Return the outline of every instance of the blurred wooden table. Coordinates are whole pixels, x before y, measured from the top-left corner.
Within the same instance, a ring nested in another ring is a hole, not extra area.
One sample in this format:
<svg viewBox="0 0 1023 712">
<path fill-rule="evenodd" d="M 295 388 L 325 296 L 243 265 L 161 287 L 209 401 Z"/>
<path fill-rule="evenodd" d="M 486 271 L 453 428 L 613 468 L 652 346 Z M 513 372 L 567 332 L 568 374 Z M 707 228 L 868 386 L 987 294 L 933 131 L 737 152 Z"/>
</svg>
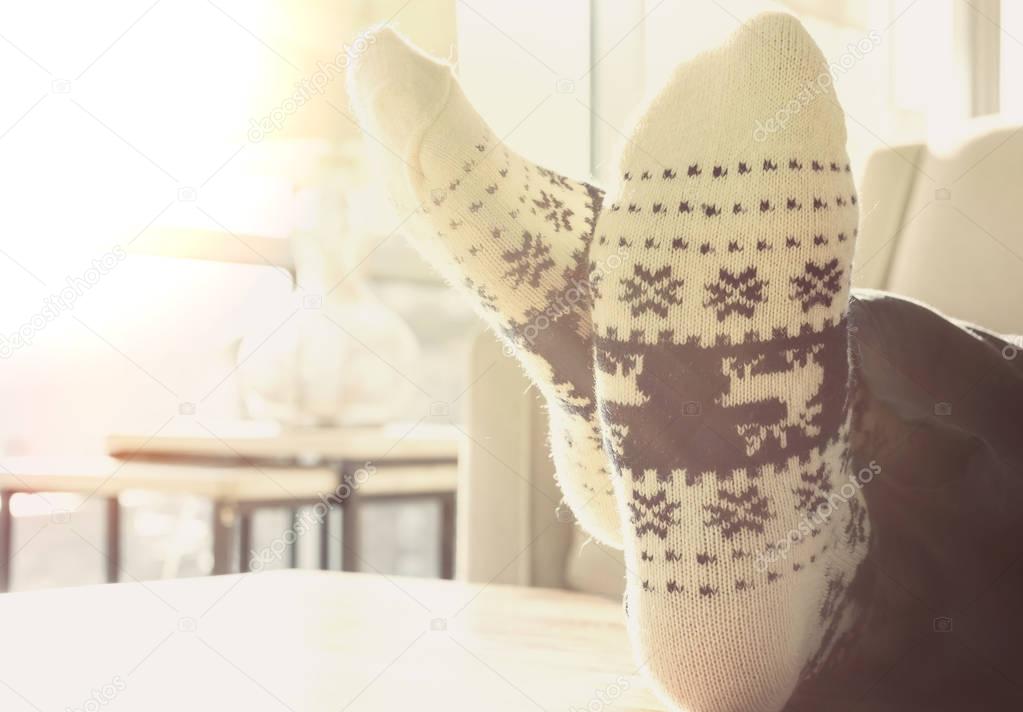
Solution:
<svg viewBox="0 0 1023 712">
<path fill-rule="evenodd" d="M 110 585 L 0 596 L 0 626 L 7 644 L 0 647 L 0 708 L 8 712 L 81 708 L 96 694 L 104 701 L 99 710 L 121 710 L 222 712 L 241 708 L 250 712 L 358 712 L 408 710 L 478 711 L 663 710 L 639 679 L 627 644 L 620 604 L 584 594 L 493 585 L 488 586 L 332 572 L 286 571 L 199 579 Z"/>
<path fill-rule="evenodd" d="M 181 424 L 156 433 L 117 433 L 107 437 L 107 453 L 116 457 L 182 464 L 239 464 L 264 468 L 315 466 L 328 467 L 336 472 L 336 485 L 348 492 L 343 502 L 341 568 L 347 571 L 357 570 L 359 561 L 360 504 L 362 500 L 436 501 L 440 509 L 439 545 L 441 578 L 453 578 L 454 568 L 457 468 L 463 437 L 453 426 L 416 423 L 377 427 L 313 428 L 285 428 L 275 424 L 246 421 L 221 424 Z M 326 545 L 321 543 L 321 568 L 328 568 Z M 360 479 L 365 480 L 358 487 L 345 486 Z M 359 478 L 371 467 L 373 476 Z M 293 521 L 298 511 L 292 510 Z"/>
<path fill-rule="evenodd" d="M 125 491 L 136 490 L 202 497 L 210 500 L 213 506 L 212 533 L 214 574 L 230 571 L 235 522 L 240 520 L 241 526 L 237 541 L 241 565 L 247 567 L 251 546 L 249 533 L 251 513 L 259 508 L 313 505 L 335 491 L 338 477 L 333 469 L 319 467 L 282 467 L 268 471 L 255 466 L 193 465 L 118 460 L 108 457 L 0 457 L 0 593 L 9 590 L 14 529 L 11 501 L 14 494 L 64 492 L 102 499 L 105 503 L 107 582 L 118 582 L 121 565 L 121 525 L 119 495 Z M 326 527 L 320 545 L 325 551 Z"/>
</svg>

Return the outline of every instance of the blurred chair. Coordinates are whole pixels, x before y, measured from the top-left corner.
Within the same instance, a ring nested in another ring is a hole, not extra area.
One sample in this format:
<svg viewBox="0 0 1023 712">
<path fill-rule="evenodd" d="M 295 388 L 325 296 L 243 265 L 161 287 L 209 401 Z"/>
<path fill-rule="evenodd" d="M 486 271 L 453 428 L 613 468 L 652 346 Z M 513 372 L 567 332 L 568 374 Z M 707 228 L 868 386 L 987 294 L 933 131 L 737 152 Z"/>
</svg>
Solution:
<svg viewBox="0 0 1023 712">
<path fill-rule="evenodd" d="M 1016 209 L 1023 183 L 1023 126 L 1004 126 L 985 120 L 972 123 L 961 137 L 947 147 L 911 145 L 887 149 L 870 157 L 861 184 L 861 226 L 853 276 L 854 286 L 888 290 L 926 302 L 946 314 L 1006 333 L 1023 334 L 1023 224 Z M 545 413 L 514 360 L 503 355 L 493 335 L 483 333 L 475 346 L 469 382 L 481 379 L 471 393 L 467 430 L 473 443 L 463 476 L 459 559 L 461 577 L 471 580 L 563 587 L 619 598 L 624 587 L 624 570 L 620 553 L 592 542 L 551 502 L 559 500 L 547 447 Z"/>
</svg>

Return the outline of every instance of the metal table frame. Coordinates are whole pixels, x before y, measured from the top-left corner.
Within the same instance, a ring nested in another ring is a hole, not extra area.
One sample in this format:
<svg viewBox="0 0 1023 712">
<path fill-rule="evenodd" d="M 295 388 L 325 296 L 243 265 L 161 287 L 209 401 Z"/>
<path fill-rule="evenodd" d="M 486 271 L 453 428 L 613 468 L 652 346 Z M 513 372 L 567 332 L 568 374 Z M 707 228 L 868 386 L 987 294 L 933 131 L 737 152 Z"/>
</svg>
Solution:
<svg viewBox="0 0 1023 712">
<path fill-rule="evenodd" d="M 454 554 L 456 493 L 448 491 L 384 494 L 367 494 L 352 486 L 348 497 L 335 501 L 342 517 L 341 554 L 341 570 L 346 571 L 359 571 L 361 505 L 366 501 L 382 501 L 403 502 L 435 500 L 440 504 L 440 522 L 438 543 L 440 554 L 440 577 L 454 579 Z M 323 502 L 320 498 L 298 499 L 288 498 L 279 500 L 213 500 L 212 525 L 213 575 L 228 574 L 234 570 L 232 549 L 237 544 L 239 557 L 239 571 L 250 571 L 252 520 L 254 513 L 262 509 L 287 509 L 291 512 L 292 526 L 296 526 L 301 508 Z M 0 490 L 0 593 L 9 591 L 12 578 L 11 566 L 14 525 L 10 505 L 13 495 L 37 493 L 42 490 L 30 488 L 7 487 Z M 120 581 L 122 537 L 121 511 L 118 496 L 105 497 L 106 581 L 112 583 Z M 330 569 L 330 513 L 335 502 L 331 501 L 331 507 L 320 527 L 318 567 L 324 570 Z M 432 458 L 383 460 L 375 463 L 375 467 L 386 467 L 426 465 L 454 465 L 458 461 L 445 457 Z M 336 460 L 317 464 L 337 470 L 339 486 L 348 483 L 361 466 L 347 460 Z M 241 464 L 272 469 L 275 464 L 295 467 L 295 463 L 266 463 L 242 457 Z M 297 546 L 289 546 L 288 565 L 294 569 L 297 565 Z M 190 458 L 173 458 L 176 464 L 188 464 Z M 158 461 L 166 458 L 145 458 Z"/>
</svg>

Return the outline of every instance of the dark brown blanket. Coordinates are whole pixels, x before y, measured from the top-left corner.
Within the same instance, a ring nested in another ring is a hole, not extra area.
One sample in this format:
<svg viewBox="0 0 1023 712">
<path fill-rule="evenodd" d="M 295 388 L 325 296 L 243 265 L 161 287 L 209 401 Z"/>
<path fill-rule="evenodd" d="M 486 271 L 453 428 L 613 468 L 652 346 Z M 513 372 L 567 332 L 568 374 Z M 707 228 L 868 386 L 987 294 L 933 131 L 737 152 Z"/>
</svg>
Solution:
<svg viewBox="0 0 1023 712">
<path fill-rule="evenodd" d="M 849 601 L 865 610 L 855 633 L 839 641 L 826 672 L 799 687 L 787 710 L 865 711 L 1023 710 L 1023 342 L 949 319 L 915 302 L 876 292 L 855 292 L 849 313 L 858 398 L 855 451 L 856 469 L 875 464 L 878 473 L 864 489 L 872 530 L 871 552 L 848 591 Z"/>
</svg>

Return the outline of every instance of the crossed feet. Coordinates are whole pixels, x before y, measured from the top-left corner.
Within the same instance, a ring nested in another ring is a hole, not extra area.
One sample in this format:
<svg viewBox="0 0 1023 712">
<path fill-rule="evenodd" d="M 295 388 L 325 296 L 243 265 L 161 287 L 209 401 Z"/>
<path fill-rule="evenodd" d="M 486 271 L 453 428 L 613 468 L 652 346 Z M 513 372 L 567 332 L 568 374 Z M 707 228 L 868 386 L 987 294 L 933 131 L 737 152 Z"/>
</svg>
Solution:
<svg viewBox="0 0 1023 712">
<path fill-rule="evenodd" d="M 658 693 L 671 705 L 694 710 L 780 710 L 799 682 L 814 675 L 854 632 L 857 610 L 846 591 L 869 545 L 868 515 L 850 464 L 847 312 L 851 263 L 858 222 L 857 198 L 846 155 L 844 116 L 831 88 L 827 62 L 801 25 L 789 16 L 767 13 L 748 23 L 723 45 L 680 66 L 638 121 L 622 157 L 617 186 L 609 193 L 530 163 L 499 142 L 466 98 L 449 67 L 422 54 L 389 29 L 378 30 L 374 45 L 350 71 L 350 92 L 365 130 L 391 150 L 379 153 L 393 198 L 408 211 L 417 210 L 414 243 L 508 343 L 549 404 L 552 454 L 562 492 L 581 526 L 595 538 L 625 551 L 629 629 L 633 647 Z M 801 104 L 783 130 L 764 134 L 754 128 L 794 100 Z"/>
</svg>

